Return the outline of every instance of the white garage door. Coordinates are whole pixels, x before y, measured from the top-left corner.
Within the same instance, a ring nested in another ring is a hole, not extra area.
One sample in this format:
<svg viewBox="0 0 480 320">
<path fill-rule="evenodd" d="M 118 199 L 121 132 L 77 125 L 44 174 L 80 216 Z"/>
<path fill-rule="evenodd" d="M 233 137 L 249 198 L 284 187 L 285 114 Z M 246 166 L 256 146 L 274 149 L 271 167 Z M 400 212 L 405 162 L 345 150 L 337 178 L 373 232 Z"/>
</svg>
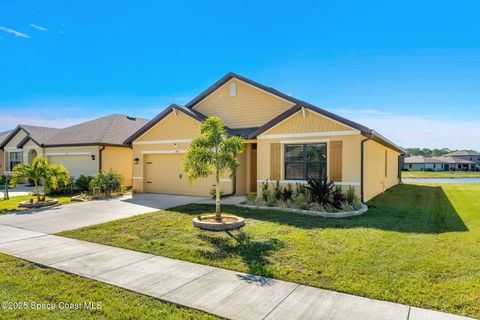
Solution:
<svg viewBox="0 0 480 320">
<path fill-rule="evenodd" d="M 97 162 L 91 159 L 90 155 L 57 155 L 53 156 L 47 156 L 50 163 L 60 164 L 68 169 L 72 177 L 78 178 L 81 174 L 86 175 L 95 175 L 98 171 L 98 166 Z"/>
<path fill-rule="evenodd" d="M 145 186 L 144 187 L 145 192 L 170 194 L 191 195 L 206 196 L 215 183 L 214 177 L 210 177 L 205 179 L 200 179 L 192 185 L 188 181 L 187 177 L 181 166 L 181 165 L 184 154 L 149 154 L 144 157 L 145 168 L 144 181 Z"/>
</svg>

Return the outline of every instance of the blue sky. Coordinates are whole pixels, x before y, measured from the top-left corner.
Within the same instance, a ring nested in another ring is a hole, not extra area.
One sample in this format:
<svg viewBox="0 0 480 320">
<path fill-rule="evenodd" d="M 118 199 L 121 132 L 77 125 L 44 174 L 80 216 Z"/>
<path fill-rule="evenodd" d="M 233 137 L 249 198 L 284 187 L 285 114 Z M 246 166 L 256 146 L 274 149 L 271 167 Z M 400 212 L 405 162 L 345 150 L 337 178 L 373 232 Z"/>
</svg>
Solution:
<svg viewBox="0 0 480 320">
<path fill-rule="evenodd" d="M 5 1 L 0 2 L 0 130 L 12 128 L 18 123 L 61 127 L 111 113 L 123 113 L 141 117 L 152 118 L 172 102 L 185 103 L 226 73 L 232 71 L 372 127 L 402 146 L 466 148 L 480 149 L 480 25 L 478 21 L 479 3 L 475 1 L 297 1 L 293 2 L 227 1 L 167 1 Z"/>
</svg>

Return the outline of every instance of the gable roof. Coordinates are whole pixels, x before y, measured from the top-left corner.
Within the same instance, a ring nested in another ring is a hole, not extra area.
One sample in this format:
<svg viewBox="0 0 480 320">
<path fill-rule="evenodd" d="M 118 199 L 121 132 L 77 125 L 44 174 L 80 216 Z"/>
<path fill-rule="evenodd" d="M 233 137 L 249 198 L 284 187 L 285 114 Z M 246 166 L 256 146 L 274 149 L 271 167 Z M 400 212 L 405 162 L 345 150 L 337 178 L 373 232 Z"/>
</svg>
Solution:
<svg viewBox="0 0 480 320">
<path fill-rule="evenodd" d="M 449 156 L 428 157 L 422 156 L 411 156 L 404 159 L 404 163 L 407 164 L 433 164 L 437 163 L 444 164 L 475 164 L 477 163 L 472 161 L 456 158 Z"/>
<path fill-rule="evenodd" d="M 229 72 L 219 80 L 205 90 L 185 105 L 186 108 L 193 108 L 197 104 L 206 98 L 229 81 L 234 78 L 244 82 L 267 92 L 274 95 L 291 102 L 296 104 L 302 101 L 279 91 L 275 89 L 264 85 L 242 76 L 232 72 Z"/>
<path fill-rule="evenodd" d="M 45 147 L 60 146 L 85 145 L 101 145 L 124 146 L 124 140 L 134 132 L 141 128 L 149 120 L 117 114 L 111 114 L 113 115 L 106 116 L 62 129 L 45 143 Z"/>
<path fill-rule="evenodd" d="M 140 128 L 135 132 L 126 138 L 123 142 L 125 144 L 130 144 L 162 120 L 169 114 L 173 111 L 177 110 L 187 115 L 200 122 L 206 119 L 206 116 L 194 110 L 186 108 L 183 106 L 176 104 L 172 104 L 164 110 L 158 115 L 154 118 L 146 123 Z"/>
<path fill-rule="evenodd" d="M 7 131 L 4 131 L 0 132 L 0 146 L 6 138 L 7 138 L 11 131 L 11 130 Z"/>
<path fill-rule="evenodd" d="M 480 153 L 477 152 L 473 150 L 461 150 L 457 151 L 451 152 L 445 155 L 446 156 L 480 156 Z"/>
<path fill-rule="evenodd" d="M 359 130 L 361 134 L 373 140 L 399 152 L 404 154 L 404 150 L 377 132 L 367 127 L 301 100 L 295 98 L 270 87 L 264 85 L 232 72 L 229 72 L 224 76 L 193 99 L 184 106 L 172 104 L 144 126 L 137 132 L 124 141 L 125 144 L 130 144 L 169 114 L 174 109 L 181 111 L 199 121 L 203 121 L 207 117 L 199 112 L 193 109 L 196 105 L 221 87 L 229 81 L 234 78 L 286 100 L 294 104 L 291 108 L 269 121 L 259 128 L 248 128 L 234 129 L 226 127 L 227 132 L 232 135 L 237 135 L 247 139 L 252 139 L 271 128 L 275 125 L 291 116 L 304 108 L 308 109 L 327 117 L 352 128 Z"/>
<path fill-rule="evenodd" d="M 124 141 L 125 139 L 144 125 L 149 120 L 138 118 L 134 118 L 118 114 L 114 114 L 61 129 L 26 125 L 20 125 L 8 135 L 8 137 L 0 143 L 0 148 L 4 147 L 20 130 L 24 130 L 27 135 L 17 146 L 20 148 L 30 140 L 43 147 L 77 146 L 82 145 L 100 145 L 125 146 Z"/>
<path fill-rule="evenodd" d="M 29 138 L 28 140 L 22 139 L 21 143 L 23 142 L 22 146 L 30 139 L 38 145 L 40 146 L 44 143 L 60 129 L 54 128 L 36 126 L 28 125 L 24 125 L 20 124 L 6 136 L 0 144 L 0 148 L 2 148 L 10 142 L 17 133 L 23 130 Z"/>
<path fill-rule="evenodd" d="M 186 108 L 191 109 L 196 105 L 233 78 L 240 80 L 267 92 L 296 104 L 293 107 L 274 118 L 255 130 L 247 134 L 245 138 L 252 139 L 271 128 L 280 122 L 295 114 L 303 108 L 308 109 L 355 129 L 359 130 L 361 134 L 368 137 L 377 142 L 404 154 L 404 150 L 374 130 L 355 122 L 301 100 L 295 98 L 270 87 L 264 85 L 232 72 L 229 72 L 219 80 L 216 82 L 185 105 Z M 234 130 L 227 128 L 230 133 Z"/>
</svg>

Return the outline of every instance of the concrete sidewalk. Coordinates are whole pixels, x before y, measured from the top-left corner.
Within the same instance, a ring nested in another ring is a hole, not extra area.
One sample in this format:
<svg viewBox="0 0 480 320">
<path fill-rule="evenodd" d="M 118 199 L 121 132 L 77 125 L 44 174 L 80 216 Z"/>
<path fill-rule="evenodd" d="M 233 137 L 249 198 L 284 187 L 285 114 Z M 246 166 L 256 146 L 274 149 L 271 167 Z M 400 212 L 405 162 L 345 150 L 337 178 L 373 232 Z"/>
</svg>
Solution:
<svg viewBox="0 0 480 320">
<path fill-rule="evenodd" d="M 293 283 L 231 271 L 213 267 L 82 241 L 8 226 L 0 225 L 0 252 L 8 254 L 36 263 L 110 284 L 177 304 L 194 308 L 231 319 L 312 319 L 401 320 L 457 320 L 469 318 L 392 303 L 365 298 L 301 285 Z"/>
</svg>

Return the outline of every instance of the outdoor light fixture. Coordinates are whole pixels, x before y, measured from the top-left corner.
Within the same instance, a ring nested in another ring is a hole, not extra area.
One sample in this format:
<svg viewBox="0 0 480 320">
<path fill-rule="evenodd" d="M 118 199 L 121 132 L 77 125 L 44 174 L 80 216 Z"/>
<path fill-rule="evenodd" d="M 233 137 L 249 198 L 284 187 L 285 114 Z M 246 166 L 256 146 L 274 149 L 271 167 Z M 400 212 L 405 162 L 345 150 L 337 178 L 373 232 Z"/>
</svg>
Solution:
<svg viewBox="0 0 480 320">
<path fill-rule="evenodd" d="M 92 154 L 91 157 L 92 160 L 95 160 L 95 158 L 96 160 L 95 155 Z"/>
<path fill-rule="evenodd" d="M 139 158 L 134 158 L 134 163 L 137 164 L 139 163 Z"/>
</svg>

